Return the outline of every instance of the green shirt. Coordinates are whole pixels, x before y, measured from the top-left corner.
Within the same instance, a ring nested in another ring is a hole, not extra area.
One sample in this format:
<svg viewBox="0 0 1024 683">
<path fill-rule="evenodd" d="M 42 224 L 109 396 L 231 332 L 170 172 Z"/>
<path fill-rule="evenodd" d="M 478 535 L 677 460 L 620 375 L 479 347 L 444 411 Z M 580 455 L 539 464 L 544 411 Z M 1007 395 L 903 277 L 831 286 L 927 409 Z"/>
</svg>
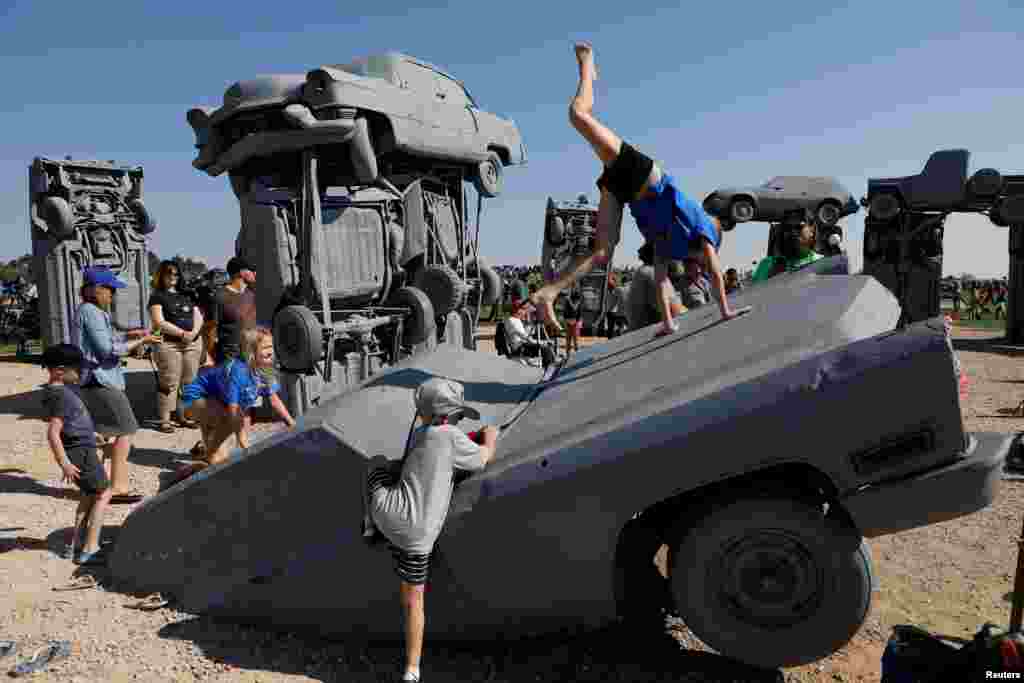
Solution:
<svg viewBox="0 0 1024 683">
<path fill-rule="evenodd" d="M 773 274 L 777 260 L 782 259 L 782 257 L 778 257 L 768 256 L 760 261 L 752 277 L 752 281 L 756 283 L 769 279 Z M 785 268 L 786 272 L 793 272 L 802 268 L 824 257 L 821 254 L 811 251 L 803 256 L 785 261 Z"/>
</svg>

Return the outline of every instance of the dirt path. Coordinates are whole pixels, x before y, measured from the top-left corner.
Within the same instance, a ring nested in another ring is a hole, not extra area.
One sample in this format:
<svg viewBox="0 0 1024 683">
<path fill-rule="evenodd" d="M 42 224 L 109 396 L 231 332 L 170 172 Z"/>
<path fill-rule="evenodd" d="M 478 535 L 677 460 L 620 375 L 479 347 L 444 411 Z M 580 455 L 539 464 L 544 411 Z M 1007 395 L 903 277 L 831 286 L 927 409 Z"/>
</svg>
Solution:
<svg viewBox="0 0 1024 683">
<path fill-rule="evenodd" d="M 44 377 L 39 367 L 0 359 L 0 621 L 0 639 L 18 640 L 20 654 L 0 660 L 4 672 L 51 638 L 73 640 L 77 654 L 36 675 L 38 681 L 385 681 L 398 667 L 402 644 L 327 643 L 311 636 L 288 636 L 167 610 L 143 612 L 124 607 L 133 597 L 101 589 L 66 592 L 52 590 L 68 581 L 76 567 L 58 555 L 68 536 L 74 507 L 47 450 L 36 389 Z M 880 587 L 870 620 L 846 649 L 821 662 L 785 672 L 786 681 L 878 681 L 881 651 L 893 624 L 911 623 L 951 635 L 970 636 L 986 621 L 1006 624 L 1024 500 L 1024 484 L 1006 481 L 997 502 L 987 510 L 969 517 L 871 541 Z M 429 681 L 646 680 L 773 680 L 698 651 L 704 648 L 683 627 L 675 635 L 691 652 L 669 652 L 652 645 L 624 644 L 621 633 L 611 630 L 502 648 L 445 649 L 427 646 L 424 665 Z M 963 414 L 970 430 L 1013 432 L 1024 429 L 1024 420 L 999 413 L 1024 399 L 1024 358 L 970 350 L 960 352 L 972 384 Z M 144 492 L 156 492 L 159 478 L 195 442 L 196 431 L 165 435 L 145 429 L 139 432 L 132 458 L 132 484 Z M 152 417 L 152 375 L 147 363 L 131 361 L 131 390 L 140 419 Z M 132 506 L 118 505 L 107 518 L 111 529 L 121 523 Z M 957 338 L 978 338 L 984 335 L 963 330 Z M 484 337 L 481 349 L 494 342 Z"/>
</svg>

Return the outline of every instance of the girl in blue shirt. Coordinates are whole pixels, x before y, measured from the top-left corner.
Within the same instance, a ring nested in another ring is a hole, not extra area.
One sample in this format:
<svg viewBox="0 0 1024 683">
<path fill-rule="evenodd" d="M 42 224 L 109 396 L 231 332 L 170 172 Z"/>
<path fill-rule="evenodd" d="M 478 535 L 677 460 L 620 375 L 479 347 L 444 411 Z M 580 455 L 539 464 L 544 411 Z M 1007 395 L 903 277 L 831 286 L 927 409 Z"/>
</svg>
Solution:
<svg viewBox="0 0 1024 683">
<path fill-rule="evenodd" d="M 195 380 L 183 389 L 182 404 L 185 411 L 190 411 L 199 424 L 206 449 L 206 463 L 192 468 L 189 474 L 226 459 L 228 454 L 227 441 L 230 434 L 235 434 L 240 448 L 249 448 L 246 412 L 253 407 L 260 396 L 268 398 L 273 411 L 292 429 L 296 424 L 278 394 L 279 386 L 273 375 L 274 353 L 272 334 L 267 328 L 257 327 L 243 332 L 241 348 L 242 358 L 228 359 L 218 366 L 203 368 Z"/>
<path fill-rule="evenodd" d="M 673 178 L 663 173 L 654 161 L 639 152 L 593 116 L 593 81 L 598 77 L 591 46 L 580 42 L 575 47 L 580 75 L 578 89 L 568 111 L 573 126 L 590 144 L 606 169 L 596 183 L 601 191 L 597 219 L 597 236 L 595 248 L 589 256 L 579 258 L 558 278 L 537 291 L 531 298 L 549 324 L 560 329 L 554 314 L 553 303 L 560 292 L 598 264 L 607 262 L 610 250 L 619 240 L 623 207 L 628 204 L 642 234 L 655 248 L 655 281 L 662 324 L 656 335 L 670 334 L 678 329 L 670 314 L 672 291 L 667 268 L 668 261 L 696 257 L 711 276 L 712 286 L 716 289 L 723 319 L 733 318 L 740 312 L 732 309 L 727 298 L 718 253 L 721 243 L 721 227 L 717 220 L 706 213 L 701 205 L 688 197 L 677 187 Z"/>
</svg>

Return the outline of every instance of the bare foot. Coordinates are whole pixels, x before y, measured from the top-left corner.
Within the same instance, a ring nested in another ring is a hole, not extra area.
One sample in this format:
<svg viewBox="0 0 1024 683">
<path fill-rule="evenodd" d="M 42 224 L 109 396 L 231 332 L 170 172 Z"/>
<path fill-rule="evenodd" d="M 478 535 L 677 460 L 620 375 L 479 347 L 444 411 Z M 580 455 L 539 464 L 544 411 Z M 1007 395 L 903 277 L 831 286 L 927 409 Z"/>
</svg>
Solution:
<svg viewBox="0 0 1024 683">
<path fill-rule="evenodd" d="M 555 298 L 546 288 L 541 288 L 534 293 L 530 298 L 530 302 L 539 309 L 543 322 L 551 326 L 560 333 L 563 327 L 558 323 L 553 306 Z"/>
<path fill-rule="evenodd" d="M 580 70 L 581 77 L 585 77 L 585 69 L 589 69 L 593 80 L 598 80 L 598 71 L 593 56 L 593 48 L 588 42 L 581 41 L 574 44 L 574 49 Z"/>
</svg>

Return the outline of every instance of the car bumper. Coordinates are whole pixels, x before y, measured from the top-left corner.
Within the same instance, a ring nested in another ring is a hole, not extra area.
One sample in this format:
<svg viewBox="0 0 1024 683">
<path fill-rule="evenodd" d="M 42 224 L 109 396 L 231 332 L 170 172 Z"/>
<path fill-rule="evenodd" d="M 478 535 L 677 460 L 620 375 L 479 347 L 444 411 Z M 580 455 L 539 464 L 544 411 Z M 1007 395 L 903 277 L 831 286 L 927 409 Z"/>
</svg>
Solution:
<svg viewBox="0 0 1024 683">
<path fill-rule="evenodd" d="M 946 521 L 981 510 L 992 503 L 996 496 L 1005 460 L 1017 435 L 998 433 L 971 433 L 966 451 L 953 463 L 896 481 L 876 484 L 845 497 L 840 501 L 864 536 L 870 538 Z"/>
</svg>

